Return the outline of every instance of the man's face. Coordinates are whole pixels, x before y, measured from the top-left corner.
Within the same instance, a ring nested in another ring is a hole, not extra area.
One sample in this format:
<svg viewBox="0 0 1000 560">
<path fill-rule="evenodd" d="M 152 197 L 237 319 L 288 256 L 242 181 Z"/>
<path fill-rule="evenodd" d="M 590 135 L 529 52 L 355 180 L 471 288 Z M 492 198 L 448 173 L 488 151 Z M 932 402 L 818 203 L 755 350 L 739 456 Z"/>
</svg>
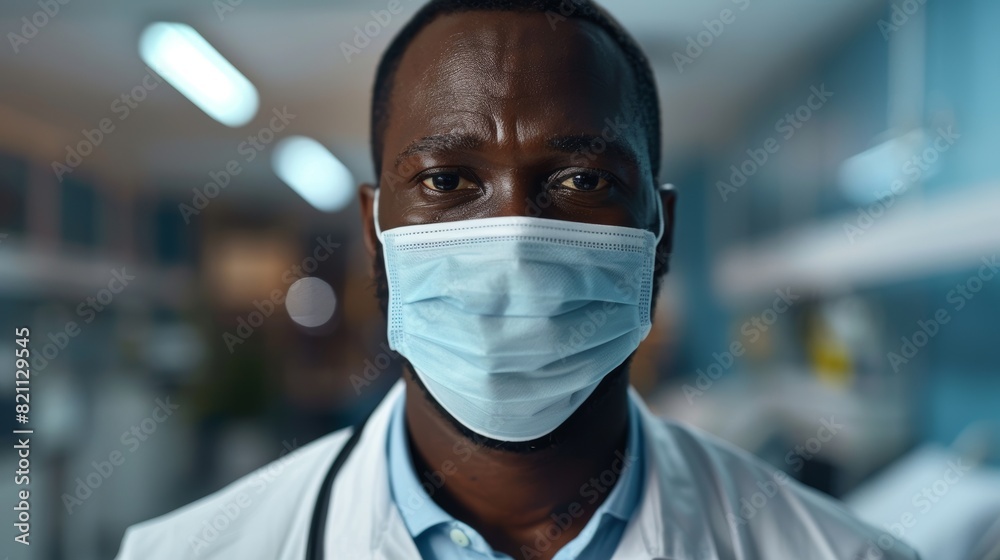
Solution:
<svg viewBox="0 0 1000 560">
<path fill-rule="evenodd" d="M 408 225 L 502 216 L 531 216 L 655 230 L 654 187 L 645 132 L 635 105 L 634 78 L 619 47 L 595 25 L 568 19 L 551 23 L 545 14 L 509 12 L 471 12 L 441 16 L 421 31 L 402 57 L 393 85 L 381 164 L 380 226 L 383 230 Z M 369 194 L 362 194 L 368 248 L 375 248 Z"/>
<path fill-rule="evenodd" d="M 635 79 L 621 49 L 596 25 L 567 19 L 551 24 L 546 14 L 478 11 L 441 16 L 418 33 L 401 59 L 392 87 L 380 163 L 379 223 L 383 230 L 410 225 L 504 216 L 528 216 L 657 230 L 654 181 L 645 127 L 636 104 Z M 383 310 L 387 307 L 388 287 L 373 221 L 372 186 L 365 186 L 360 192 L 365 243 L 373 259 L 373 274 Z M 539 442 L 485 442 L 494 447 L 509 450 L 538 450 L 557 443 L 570 429 L 572 418 Z M 628 360 L 609 374 L 574 416 L 580 415 L 626 377 Z M 662 194 L 666 224 L 659 255 L 669 256 L 674 195 Z M 460 434 L 483 440 L 449 415 L 438 404 L 437 408 Z M 666 259 L 658 259 L 656 273 L 665 271 Z"/>
</svg>

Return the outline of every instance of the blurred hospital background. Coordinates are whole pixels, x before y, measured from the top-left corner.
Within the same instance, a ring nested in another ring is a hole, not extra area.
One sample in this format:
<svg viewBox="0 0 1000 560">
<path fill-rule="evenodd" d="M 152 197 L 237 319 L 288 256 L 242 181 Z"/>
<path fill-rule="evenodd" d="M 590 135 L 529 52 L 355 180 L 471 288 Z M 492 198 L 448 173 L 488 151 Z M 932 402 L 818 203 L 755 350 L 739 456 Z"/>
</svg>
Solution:
<svg viewBox="0 0 1000 560">
<path fill-rule="evenodd" d="M 359 235 L 356 184 L 374 178 L 368 150 L 368 115 L 375 64 L 388 41 L 420 5 L 419 0 L 216 0 L 212 2 L 35 0 L 0 5 L 0 364 L 3 425 L 14 430 L 16 328 L 31 327 L 31 547 L 15 544 L 14 436 L 7 435 L 0 454 L 3 555 L 13 559 L 113 558 L 126 526 L 175 509 L 365 414 L 399 375 L 399 361 L 387 348 Z M 1000 3 L 990 0 L 615 0 L 605 5 L 640 41 L 656 70 L 663 116 L 663 180 L 680 191 L 672 270 L 661 294 L 657 322 L 634 362 L 633 382 L 659 414 L 697 425 L 755 453 L 802 481 L 841 499 L 885 532 L 879 546 L 901 537 L 935 560 L 1000 558 L 1000 33 Z M 751 516 L 759 500 L 750 495 L 739 515 Z"/>
</svg>

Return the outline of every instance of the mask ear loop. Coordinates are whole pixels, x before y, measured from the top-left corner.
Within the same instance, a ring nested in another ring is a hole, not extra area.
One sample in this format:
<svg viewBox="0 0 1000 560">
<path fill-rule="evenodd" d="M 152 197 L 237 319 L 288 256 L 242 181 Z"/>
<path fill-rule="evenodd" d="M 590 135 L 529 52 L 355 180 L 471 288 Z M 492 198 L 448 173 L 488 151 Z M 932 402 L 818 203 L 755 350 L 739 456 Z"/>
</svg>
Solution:
<svg viewBox="0 0 1000 560">
<path fill-rule="evenodd" d="M 373 210 L 374 225 L 375 227 L 377 239 L 381 242 L 383 242 L 383 235 L 380 227 L 379 220 L 379 200 L 380 188 L 376 188 L 374 193 Z"/>
<path fill-rule="evenodd" d="M 674 184 L 666 183 L 661 186 L 654 194 L 658 220 L 658 232 L 656 236 L 656 242 L 658 245 L 664 235 L 665 227 L 664 213 L 662 199 L 660 195 L 661 192 L 674 190 Z"/>
</svg>

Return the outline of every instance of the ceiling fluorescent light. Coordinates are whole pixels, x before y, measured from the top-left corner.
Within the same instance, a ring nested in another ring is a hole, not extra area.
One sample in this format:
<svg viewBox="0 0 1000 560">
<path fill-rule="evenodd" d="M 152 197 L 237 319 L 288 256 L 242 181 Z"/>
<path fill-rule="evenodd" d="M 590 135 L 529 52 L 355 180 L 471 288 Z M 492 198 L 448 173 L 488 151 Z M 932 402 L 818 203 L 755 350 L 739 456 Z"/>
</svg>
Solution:
<svg viewBox="0 0 1000 560">
<path fill-rule="evenodd" d="M 257 91 L 251 82 L 189 25 L 179 23 L 157 22 L 148 26 L 142 33 L 139 43 L 140 56 L 144 62 L 209 116 L 230 127 L 239 127 L 250 121 L 258 111 L 259 99 Z"/>
<path fill-rule="evenodd" d="M 348 205 L 354 197 L 355 191 L 353 178 L 347 167 L 322 145 L 314 139 L 302 136 L 292 136 L 282 140 L 275 146 L 272 156 L 272 163 L 274 171 L 282 180 L 311 205 L 320 210 L 330 212 L 342 209 Z"/>
</svg>

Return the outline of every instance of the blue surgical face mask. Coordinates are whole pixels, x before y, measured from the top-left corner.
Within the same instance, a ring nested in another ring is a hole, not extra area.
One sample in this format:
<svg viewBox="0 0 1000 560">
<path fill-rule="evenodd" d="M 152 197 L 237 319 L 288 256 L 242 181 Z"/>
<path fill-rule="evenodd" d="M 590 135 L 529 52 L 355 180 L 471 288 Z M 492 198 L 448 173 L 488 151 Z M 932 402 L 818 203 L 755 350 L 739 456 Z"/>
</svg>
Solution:
<svg viewBox="0 0 1000 560">
<path fill-rule="evenodd" d="M 500 441 L 529 441 L 552 432 L 572 415 L 607 375 L 627 359 L 649 332 L 655 251 L 664 224 L 659 196 L 655 196 L 660 222 L 660 235 L 641 229 L 528 217 L 502 217 L 399 227 L 382 232 L 378 224 L 378 190 L 374 205 L 376 232 L 382 244 L 389 289 L 388 334 L 389 346 L 407 358 L 430 393 L 454 418 L 474 432 Z"/>
</svg>

